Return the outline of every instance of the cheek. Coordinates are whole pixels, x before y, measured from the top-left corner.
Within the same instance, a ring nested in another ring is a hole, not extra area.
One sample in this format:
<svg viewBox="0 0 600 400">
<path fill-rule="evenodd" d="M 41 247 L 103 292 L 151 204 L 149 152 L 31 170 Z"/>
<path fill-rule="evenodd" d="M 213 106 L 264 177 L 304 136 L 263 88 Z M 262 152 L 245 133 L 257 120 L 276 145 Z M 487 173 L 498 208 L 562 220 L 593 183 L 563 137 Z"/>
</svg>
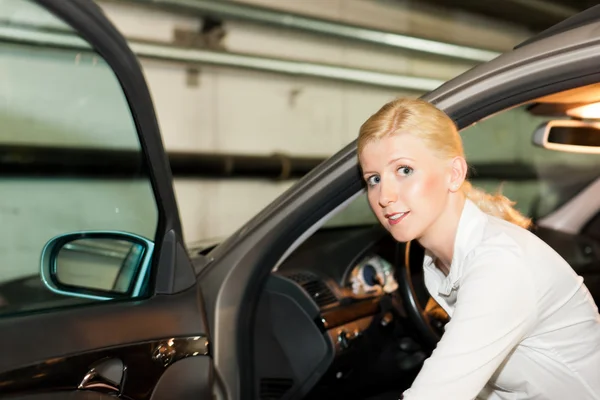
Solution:
<svg viewBox="0 0 600 400">
<path fill-rule="evenodd" d="M 367 198 L 371 209 L 378 220 L 385 226 L 387 221 L 384 215 L 384 212 L 382 208 L 379 203 L 379 193 L 376 187 L 375 189 L 368 190 L 367 194 Z"/>
<path fill-rule="evenodd" d="M 381 212 L 381 207 L 379 206 L 377 189 L 367 189 L 367 197 L 369 204 L 371 208 L 375 213 L 378 216 Z"/>
<path fill-rule="evenodd" d="M 407 197 L 412 203 L 417 202 L 417 205 L 426 203 L 437 202 L 443 198 L 444 187 L 442 177 L 432 174 L 430 175 L 426 175 L 415 177 L 416 179 L 411 180 L 409 184 L 404 185 L 404 191 Z"/>
</svg>

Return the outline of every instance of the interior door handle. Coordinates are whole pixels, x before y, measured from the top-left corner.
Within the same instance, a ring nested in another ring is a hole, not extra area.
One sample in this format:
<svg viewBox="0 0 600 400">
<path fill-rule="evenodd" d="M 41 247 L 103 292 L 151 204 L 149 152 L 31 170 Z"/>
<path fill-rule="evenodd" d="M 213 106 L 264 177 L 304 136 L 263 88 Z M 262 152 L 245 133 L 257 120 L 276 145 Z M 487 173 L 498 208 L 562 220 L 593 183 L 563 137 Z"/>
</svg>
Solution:
<svg viewBox="0 0 600 400">
<path fill-rule="evenodd" d="M 108 358 L 99 361 L 93 365 L 83 378 L 78 387 L 81 390 L 90 390 L 120 394 L 122 390 L 126 371 L 126 367 L 120 359 L 114 358 Z"/>
</svg>

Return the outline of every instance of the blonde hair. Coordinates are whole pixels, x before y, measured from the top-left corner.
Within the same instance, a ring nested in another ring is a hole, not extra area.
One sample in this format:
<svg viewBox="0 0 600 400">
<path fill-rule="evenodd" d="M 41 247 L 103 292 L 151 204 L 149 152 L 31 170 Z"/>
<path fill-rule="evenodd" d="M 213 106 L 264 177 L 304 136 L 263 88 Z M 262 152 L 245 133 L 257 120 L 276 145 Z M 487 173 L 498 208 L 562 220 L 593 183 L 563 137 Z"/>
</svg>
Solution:
<svg viewBox="0 0 600 400">
<path fill-rule="evenodd" d="M 358 155 L 360 155 L 367 143 L 401 131 L 419 138 L 441 159 L 451 159 L 457 156 L 465 158 L 462 140 L 455 124 L 449 116 L 431 104 L 421 99 L 400 98 L 386 104 L 361 125 L 358 140 Z M 469 181 L 465 180 L 461 188 L 466 197 L 472 201 L 483 211 L 488 214 L 508 221 L 524 228 L 528 228 L 531 224 L 531 220 L 523 215 L 513 207 L 515 203 L 499 192 L 493 195 L 473 186 Z"/>
</svg>

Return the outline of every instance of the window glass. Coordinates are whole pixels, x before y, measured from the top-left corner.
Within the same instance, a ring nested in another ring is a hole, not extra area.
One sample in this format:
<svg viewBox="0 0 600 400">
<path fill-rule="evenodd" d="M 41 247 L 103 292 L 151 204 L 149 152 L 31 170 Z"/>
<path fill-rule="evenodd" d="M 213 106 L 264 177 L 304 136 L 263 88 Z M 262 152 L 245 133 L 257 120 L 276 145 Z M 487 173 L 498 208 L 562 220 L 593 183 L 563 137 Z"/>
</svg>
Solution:
<svg viewBox="0 0 600 400">
<path fill-rule="evenodd" d="M 530 114 L 524 105 L 492 116 L 469 127 L 461 132 L 465 149 L 466 158 L 474 173 L 473 184 L 494 193 L 499 190 L 509 198 L 517 203 L 515 207 L 528 216 L 540 218 L 550 213 L 572 198 L 600 175 L 600 155 L 564 152 L 545 149 L 534 145 L 532 139 L 533 133 L 539 125 L 552 119 Z"/>
<path fill-rule="evenodd" d="M 0 222 L 0 314 L 56 307 L 73 303 L 96 301 L 90 298 L 78 298 L 50 291 L 40 277 L 41 254 L 45 246 L 52 238 L 74 232 L 91 231 L 127 232 L 153 241 L 158 219 L 158 212 L 150 180 L 145 171 L 138 135 L 124 94 L 110 67 L 77 36 L 61 21 L 44 9 L 29 1 L 21 0 L 0 0 L 0 137 Z M 99 282 L 115 282 L 115 268 L 86 270 L 91 263 L 82 262 L 79 271 L 75 265 L 69 270 L 84 275 L 88 272 Z M 61 41 L 84 44 L 78 50 L 52 45 Z M 67 281 L 85 278 L 62 276 Z"/>
</svg>

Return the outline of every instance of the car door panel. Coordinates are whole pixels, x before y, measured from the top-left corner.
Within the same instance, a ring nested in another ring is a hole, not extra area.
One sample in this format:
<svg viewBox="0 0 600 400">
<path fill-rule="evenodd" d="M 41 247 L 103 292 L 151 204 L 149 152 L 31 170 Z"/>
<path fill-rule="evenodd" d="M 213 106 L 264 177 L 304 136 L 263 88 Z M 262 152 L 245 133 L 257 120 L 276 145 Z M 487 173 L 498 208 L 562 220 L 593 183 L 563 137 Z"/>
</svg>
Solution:
<svg viewBox="0 0 600 400">
<path fill-rule="evenodd" d="M 207 357 L 190 357 L 182 360 L 174 364 L 162 374 L 152 394 L 150 400 L 190 400 L 213 399 L 212 390 L 212 361 Z"/>
<path fill-rule="evenodd" d="M 203 321 L 199 316 L 201 307 L 196 289 L 194 288 L 179 294 L 164 296 L 159 295 L 147 300 L 139 301 L 133 304 L 124 302 L 108 304 L 101 304 L 32 315 L 26 315 L 0 319 L 0 336 L 4 343 L 12 343 L 3 349 L 3 357 L 0 357 L 0 378 L 6 373 L 17 369 L 58 357 L 104 349 L 122 345 L 140 343 L 158 339 L 167 339 L 175 337 L 184 337 L 207 336 Z"/>
<path fill-rule="evenodd" d="M 7 346 L 7 356 L 2 358 L 2 366 L 0 395 L 15 394 L 27 391 L 45 391 L 79 387 L 88 373 L 100 362 L 110 359 L 120 360 L 126 369 L 123 385 L 123 393 L 133 399 L 149 399 L 153 391 L 161 385 L 172 386 L 173 379 L 180 381 L 190 374 L 195 378 L 179 388 L 198 394 L 193 388 L 208 386 L 211 379 L 212 362 L 208 356 L 208 341 L 206 336 L 196 333 L 203 331 L 202 322 L 192 304 L 198 304 L 196 290 L 189 290 L 181 294 L 154 298 L 143 302 L 136 308 L 125 307 L 121 304 L 83 309 L 67 313 L 61 318 L 47 314 L 47 319 L 30 318 L 31 327 L 20 323 L 18 329 L 10 329 L 9 324 L 3 324 L 0 329 L 15 333 L 14 343 L 30 342 L 32 346 Z M 203 360 L 187 362 L 187 358 L 198 358 Z M 189 372 L 184 371 L 186 366 L 193 367 Z"/>
<path fill-rule="evenodd" d="M 211 398 L 212 370 L 213 364 L 208 351 L 208 333 L 203 302 L 192 263 L 186 252 L 172 181 L 171 171 L 163 145 L 150 94 L 137 59 L 129 49 L 125 40 L 106 18 L 99 7 L 92 0 L 33 0 L 38 4 L 69 24 L 110 66 L 122 89 L 137 131 L 147 174 L 150 178 L 159 216 L 154 239 L 154 250 L 149 281 L 150 291 L 145 298 L 120 301 L 105 301 L 5 315 L 0 318 L 0 340 L 5 344 L 0 362 L 0 397 L 23 400 L 64 399 L 85 400 L 114 398 L 116 394 L 135 400 L 178 398 Z M 88 382 L 98 364 L 114 358 L 123 364 L 123 381 L 117 385 L 104 382 L 101 376 L 98 381 Z"/>
<path fill-rule="evenodd" d="M 212 366 L 209 357 L 192 357 L 176 362 L 162 373 L 158 379 L 151 379 L 141 388 L 137 388 L 138 392 L 126 388 L 120 395 L 133 399 L 168 400 L 200 400 L 212 398 Z M 66 390 L 60 386 L 61 390 L 47 389 L 34 394 L 25 394 L 2 396 L 2 398 L 13 400 L 106 400 L 115 399 L 116 393 L 103 393 L 92 390 Z M 32 377 L 28 377 L 28 382 L 32 381 Z M 107 390 L 101 388 L 98 390 Z"/>
</svg>

